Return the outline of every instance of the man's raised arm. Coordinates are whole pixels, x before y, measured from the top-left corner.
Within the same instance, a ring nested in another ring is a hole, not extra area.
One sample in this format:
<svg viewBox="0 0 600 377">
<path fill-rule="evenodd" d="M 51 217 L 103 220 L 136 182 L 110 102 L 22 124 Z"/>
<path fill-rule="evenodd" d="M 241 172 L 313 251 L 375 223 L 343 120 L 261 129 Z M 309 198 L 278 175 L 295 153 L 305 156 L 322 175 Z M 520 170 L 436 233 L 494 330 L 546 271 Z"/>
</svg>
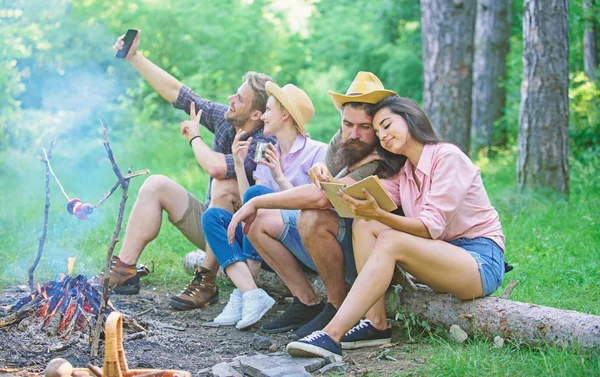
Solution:
<svg viewBox="0 0 600 377">
<path fill-rule="evenodd" d="M 156 65 L 138 52 L 137 52 L 140 42 L 140 37 L 141 31 L 138 32 L 125 59 L 129 61 L 151 86 L 165 99 L 171 103 L 176 102 L 179 91 L 183 84 L 174 77 Z M 121 35 L 113 46 L 113 50 L 117 51 L 123 48 L 123 41 L 124 35 Z"/>
</svg>

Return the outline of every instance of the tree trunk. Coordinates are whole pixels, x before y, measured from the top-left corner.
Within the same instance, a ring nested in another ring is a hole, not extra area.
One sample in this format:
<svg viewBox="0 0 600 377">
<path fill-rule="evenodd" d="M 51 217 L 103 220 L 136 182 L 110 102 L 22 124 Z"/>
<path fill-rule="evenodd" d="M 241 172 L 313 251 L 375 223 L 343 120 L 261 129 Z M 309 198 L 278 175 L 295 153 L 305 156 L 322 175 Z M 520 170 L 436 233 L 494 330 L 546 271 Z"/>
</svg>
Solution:
<svg viewBox="0 0 600 377">
<path fill-rule="evenodd" d="M 584 0 L 583 5 L 584 14 L 586 26 L 584 33 L 584 67 L 586 75 L 595 82 L 598 78 L 597 74 L 598 68 L 598 58 L 597 35 L 597 16 L 599 13 L 595 7 L 595 0 Z"/>
<path fill-rule="evenodd" d="M 569 170 L 568 159 L 569 143 L 568 120 L 569 113 L 568 92 L 569 53 L 568 12 L 568 0 L 525 0 L 523 22 L 523 77 L 521 89 L 521 99 L 519 125 L 519 153 L 517 165 L 518 187 L 549 187 L 565 194 L 569 194 Z"/>
<path fill-rule="evenodd" d="M 475 22 L 476 0 L 421 0 L 421 12 L 424 77 L 423 107 L 437 132 L 448 141 L 457 145 L 465 152 L 469 151 L 471 112 L 472 67 L 473 57 L 473 42 Z"/>
<path fill-rule="evenodd" d="M 494 133 L 494 124 L 503 116 L 506 99 L 506 91 L 503 85 L 506 77 L 506 60 L 509 50 L 510 24 L 512 0 L 478 0 L 475 32 L 473 69 L 471 140 L 471 154 L 475 154 L 481 149 L 491 146 Z M 505 145 L 505 139 L 499 145 Z"/>
<path fill-rule="evenodd" d="M 476 334 L 492 339 L 497 335 L 507 339 L 524 342 L 531 345 L 555 344 L 560 345 L 575 345 L 585 348 L 600 348 L 600 317 L 569 310 L 563 310 L 493 297 L 482 298 L 470 301 L 461 301 L 448 294 L 437 293 L 422 285 L 412 283 L 398 267 L 394 279 L 394 284 L 400 284 L 401 289 L 389 289 L 386 295 L 386 306 L 388 318 L 393 318 L 398 311 L 405 311 L 414 314 L 421 321 L 425 321 L 432 327 L 440 327 L 448 330 L 452 325 L 457 324 L 470 335 Z M 261 271 L 257 279 L 257 285 L 271 294 L 282 297 L 290 296 L 289 291 L 275 273 Z M 320 276 L 311 273 L 308 278 L 318 296 L 325 299 L 326 295 Z"/>
</svg>

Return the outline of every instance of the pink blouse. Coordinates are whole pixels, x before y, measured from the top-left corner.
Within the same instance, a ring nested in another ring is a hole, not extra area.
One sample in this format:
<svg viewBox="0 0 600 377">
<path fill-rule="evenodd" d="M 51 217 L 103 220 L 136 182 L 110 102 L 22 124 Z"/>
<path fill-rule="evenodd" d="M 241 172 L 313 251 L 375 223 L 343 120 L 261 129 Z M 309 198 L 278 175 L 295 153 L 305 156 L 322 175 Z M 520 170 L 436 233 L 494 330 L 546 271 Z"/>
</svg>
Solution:
<svg viewBox="0 0 600 377">
<path fill-rule="evenodd" d="M 412 173 L 413 167 L 408 159 L 396 177 L 382 180 L 384 186 L 396 204 L 401 205 L 407 217 L 419 218 L 427 228 L 432 238 L 450 241 L 459 238 L 468 238 L 485 237 L 491 239 L 505 251 L 505 240 L 498 214 L 491 204 L 481 178 L 479 168 L 456 146 L 445 143 L 424 146 L 415 174 L 421 183 L 420 191 Z"/>
</svg>

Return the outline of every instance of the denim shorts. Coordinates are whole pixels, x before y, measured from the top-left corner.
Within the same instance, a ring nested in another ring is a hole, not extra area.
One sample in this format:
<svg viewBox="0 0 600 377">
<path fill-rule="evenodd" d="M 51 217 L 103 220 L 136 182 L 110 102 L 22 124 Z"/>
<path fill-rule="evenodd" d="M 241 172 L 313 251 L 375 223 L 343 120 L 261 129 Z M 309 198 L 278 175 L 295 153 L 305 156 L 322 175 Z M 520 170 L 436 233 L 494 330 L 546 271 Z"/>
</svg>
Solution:
<svg viewBox="0 0 600 377">
<path fill-rule="evenodd" d="M 491 239 L 483 237 L 473 238 L 474 239 L 464 238 L 460 238 L 447 242 L 464 249 L 471 254 L 477 263 L 480 273 L 484 292 L 483 295 L 486 296 L 493 293 L 502 285 L 504 278 L 504 254 L 501 248 Z"/>
<path fill-rule="evenodd" d="M 297 228 L 297 221 L 300 211 L 298 210 L 281 210 L 284 226 L 284 228 L 278 239 L 301 263 L 313 271 L 318 272 L 316 267 L 310 255 L 305 248 L 303 244 Z M 352 285 L 358 274 L 357 273 L 352 244 L 352 218 L 343 218 L 338 216 L 338 230 L 337 239 L 341 246 L 344 257 L 345 280 Z"/>
</svg>

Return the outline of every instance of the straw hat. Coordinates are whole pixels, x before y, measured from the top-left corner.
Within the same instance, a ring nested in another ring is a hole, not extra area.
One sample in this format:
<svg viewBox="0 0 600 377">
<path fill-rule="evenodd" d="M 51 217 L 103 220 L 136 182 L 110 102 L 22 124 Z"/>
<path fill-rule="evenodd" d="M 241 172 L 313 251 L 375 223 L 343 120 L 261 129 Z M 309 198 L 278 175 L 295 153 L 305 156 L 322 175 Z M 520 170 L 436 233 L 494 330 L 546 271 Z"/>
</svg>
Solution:
<svg viewBox="0 0 600 377">
<path fill-rule="evenodd" d="M 282 88 L 270 80 L 265 87 L 267 95 L 273 95 L 283 106 L 290 114 L 296 123 L 301 134 L 306 135 L 307 133 L 304 126 L 307 122 L 311 120 L 315 112 L 313 104 L 308 95 L 301 89 L 292 84 L 287 84 Z"/>
<path fill-rule="evenodd" d="M 398 95 L 394 91 L 386 90 L 380 80 L 373 73 L 361 71 L 356 76 L 354 80 L 348 89 L 345 95 L 331 92 L 331 91 L 328 92 L 334 104 L 338 110 L 346 103 L 351 102 L 357 102 L 374 104 L 391 95 Z"/>
</svg>

